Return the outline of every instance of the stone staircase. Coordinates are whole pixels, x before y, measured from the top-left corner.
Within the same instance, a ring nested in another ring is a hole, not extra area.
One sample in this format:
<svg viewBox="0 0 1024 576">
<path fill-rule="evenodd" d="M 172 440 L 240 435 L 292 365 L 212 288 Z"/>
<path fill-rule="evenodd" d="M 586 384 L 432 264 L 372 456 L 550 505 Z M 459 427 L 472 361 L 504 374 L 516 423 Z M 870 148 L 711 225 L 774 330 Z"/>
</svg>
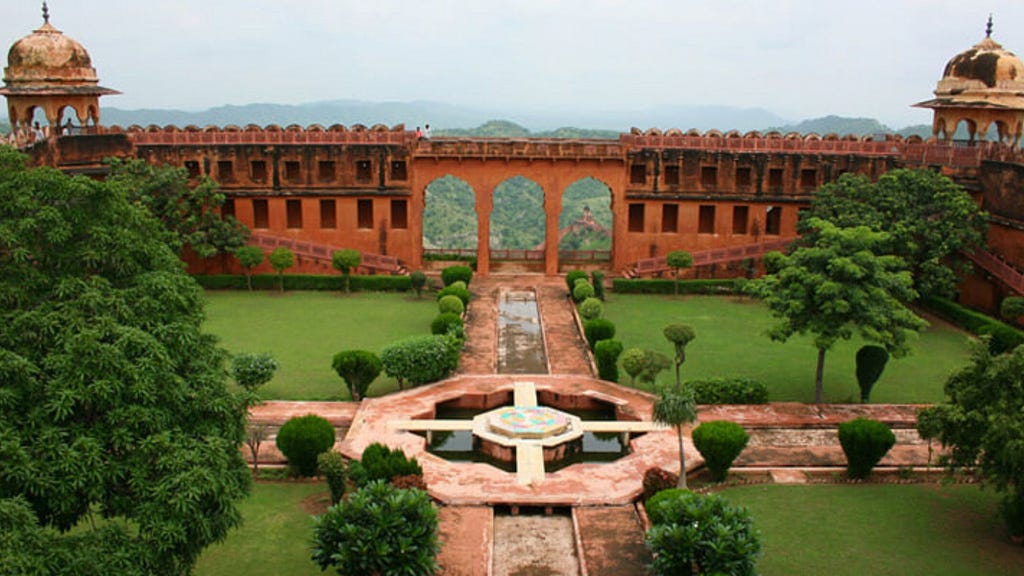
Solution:
<svg viewBox="0 0 1024 576">
<path fill-rule="evenodd" d="M 250 238 L 249 244 L 262 248 L 272 250 L 278 247 L 286 247 L 299 257 L 315 261 L 324 262 L 330 265 L 332 260 L 332 253 L 344 248 L 331 245 L 301 241 L 254 231 Z M 362 252 L 360 268 L 364 269 L 376 274 L 402 275 L 407 274 L 408 270 L 402 261 L 395 257 L 372 253 Z"/>
<path fill-rule="evenodd" d="M 694 268 L 701 266 L 731 262 L 747 259 L 757 259 L 772 251 L 784 251 L 797 237 L 788 237 L 771 241 L 692 252 Z M 645 276 L 654 276 L 671 270 L 667 263 L 667 255 L 641 260 L 621 272 L 624 278 L 637 278 Z"/>
<path fill-rule="evenodd" d="M 963 252 L 964 255 L 980 268 L 1003 283 L 1019 295 L 1024 295 L 1024 273 L 1007 262 L 997 254 L 983 249 L 979 249 L 972 252 Z"/>
</svg>

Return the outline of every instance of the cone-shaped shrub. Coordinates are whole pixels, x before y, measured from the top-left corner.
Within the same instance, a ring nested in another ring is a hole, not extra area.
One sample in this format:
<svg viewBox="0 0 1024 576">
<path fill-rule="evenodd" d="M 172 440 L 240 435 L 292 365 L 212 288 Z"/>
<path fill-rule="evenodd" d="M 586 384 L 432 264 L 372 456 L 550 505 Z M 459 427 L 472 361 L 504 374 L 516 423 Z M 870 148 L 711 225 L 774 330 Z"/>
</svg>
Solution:
<svg viewBox="0 0 1024 576">
<path fill-rule="evenodd" d="M 839 440 L 848 462 L 847 474 L 852 479 L 862 479 L 868 476 L 872 470 L 891 448 L 895 443 L 895 435 L 888 426 L 879 421 L 863 418 L 858 418 L 839 425 Z"/>
<path fill-rule="evenodd" d="M 706 465 L 710 472 L 713 481 L 720 482 L 726 479 L 729 469 L 736 458 L 743 451 L 749 440 L 749 436 L 742 426 L 730 421 L 709 421 L 700 424 L 692 431 L 692 439 L 695 446 L 705 460 Z"/>
</svg>

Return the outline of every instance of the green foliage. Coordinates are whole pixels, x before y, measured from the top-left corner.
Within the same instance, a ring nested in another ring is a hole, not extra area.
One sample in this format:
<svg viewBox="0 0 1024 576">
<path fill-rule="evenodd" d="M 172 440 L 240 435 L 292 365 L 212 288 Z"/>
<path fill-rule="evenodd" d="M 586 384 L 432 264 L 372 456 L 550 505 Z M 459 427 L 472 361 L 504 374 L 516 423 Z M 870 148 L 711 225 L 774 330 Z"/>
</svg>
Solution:
<svg viewBox="0 0 1024 576">
<path fill-rule="evenodd" d="M 683 436 L 683 426 L 695 421 L 697 417 L 697 410 L 692 391 L 687 388 L 664 390 L 661 396 L 655 403 L 653 407 L 653 421 L 672 426 L 676 429 L 678 439 L 680 464 L 679 487 L 686 488 L 686 473 L 685 454 Z"/>
<path fill-rule="evenodd" d="M 366 276 L 350 276 L 350 283 L 352 291 L 375 292 L 405 292 L 411 289 L 411 282 L 409 276 L 385 275 L 370 275 Z M 295 290 L 314 291 L 336 291 L 344 289 L 344 278 L 334 275 L 285 274 L 284 277 L 289 287 Z M 245 290 L 247 286 L 246 277 L 238 275 L 198 275 L 193 277 L 202 287 L 214 290 Z M 253 275 L 252 280 L 253 289 L 268 290 L 277 288 L 278 279 L 276 275 Z"/>
<path fill-rule="evenodd" d="M 1024 316 L 1024 297 L 1006 297 L 1003 301 L 1000 307 L 1000 313 L 1002 317 L 1012 320 Z"/>
<path fill-rule="evenodd" d="M 467 266 L 458 265 L 444 268 L 441 272 L 442 283 L 446 287 L 450 286 L 454 283 L 460 281 L 466 284 L 462 287 L 467 289 L 471 282 L 473 273 L 471 267 Z"/>
<path fill-rule="evenodd" d="M 0 547 L 23 547 L 13 559 L 0 549 L 0 572 L 8 573 L 28 547 L 40 544 L 26 566 L 43 574 L 177 574 L 189 571 L 205 547 L 224 538 L 240 521 L 237 505 L 247 494 L 252 480 L 239 448 L 245 428 L 246 397 L 227 388 L 226 354 L 203 329 L 203 295 L 168 244 L 165 228 L 154 216 L 130 200 L 123 186 L 66 175 L 50 168 L 25 169 L 22 155 L 0 145 L 0 346 Z M 101 510 L 108 522 L 89 523 L 89 514 Z M 19 527 L 8 532 L 9 520 Z"/>
<path fill-rule="evenodd" d="M 874 183 L 865 175 L 844 174 L 835 182 L 824 185 L 815 196 L 810 209 L 800 223 L 799 230 L 814 243 L 814 236 L 819 226 L 813 220 L 826 220 L 839 227 L 851 228 L 865 226 L 876 232 L 885 232 L 883 244 L 874 249 L 875 253 L 901 257 L 910 269 L 913 279 L 911 299 L 921 296 L 949 297 L 953 294 L 957 280 L 956 271 L 966 269 L 959 253 L 984 245 L 987 217 L 970 195 L 946 176 L 930 170 L 897 169 L 886 172 Z"/>
<path fill-rule="evenodd" d="M 604 283 L 605 279 L 605 274 L 603 271 L 595 270 L 591 274 L 591 282 L 595 291 L 595 297 L 601 300 L 605 300 L 605 287 Z"/>
<path fill-rule="evenodd" d="M 622 354 L 622 366 L 631 379 L 631 384 L 642 383 L 653 385 L 660 373 L 672 365 L 671 360 L 663 354 L 657 351 L 632 348 Z"/>
<path fill-rule="evenodd" d="M 882 374 L 889 358 L 888 352 L 882 347 L 871 345 L 865 345 L 858 350 L 856 356 L 856 374 L 859 387 L 861 391 L 861 402 L 865 403 L 869 402 L 871 390 Z"/>
<path fill-rule="evenodd" d="M 672 251 L 668 253 L 666 258 L 668 266 L 673 269 L 674 279 L 674 294 L 678 294 L 678 287 L 679 273 L 680 269 L 692 267 L 693 263 L 692 255 L 688 252 L 684 251 Z"/>
<path fill-rule="evenodd" d="M 665 279 L 639 279 L 613 278 L 612 283 L 612 290 L 617 293 L 626 294 L 630 293 L 643 294 L 672 294 L 677 292 L 684 294 L 732 294 L 738 290 L 739 280 L 729 279 L 682 280 L 677 283 L 673 280 Z"/>
<path fill-rule="evenodd" d="M 623 346 L 620 341 L 612 339 L 606 339 L 597 341 L 594 350 L 598 373 L 599 378 L 612 382 L 617 382 L 619 377 L 617 360 L 623 350 Z"/>
<path fill-rule="evenodd" d="M 625 351 L 621 357 L 621 361 L 623 369 L 629 376 L 631 385 L 635 385 L 636 379 L 643 369 L 646 356 L 645 351 L 639 348 L 632 348 Z"/>
<path fill-rule="evenodd" d="M 659 576 L 686 574 L 752 576 L 756 574 L 756 563 L 761 551 L 759 537 L 747 509 L 733 506 L 722 496 L 697 494 L 686 491 L 665 491 L 654 496 L 648 503 L 647 509 L 652 525 L 646 536 L 646 542 L 654 557 L 652 566 L 654 573 Z"/>
<path fill-rule="evenodd" d="M 603 306 L 602 301 L 594 297 L 585 299 L 581 302 L 578 309 L 580 315 L 583 320 L 589 320 L 601 317 L 603 313 Z"/>
<path fill-rule="evenodd" d="M 643 499 L 645 503 L 658 494 L 667 490 L 674 490 L 679 480 L 678 475 L 657 467 L 646 469 L 643 479 Z"/>
<path fill-rule="evenodd" d="M 1005 495 L 1000 505 L 1000 513 L 1011 535 L 1017 538 L 1024 537 L 1024 495 L 1019 492 Z"/>
<path fill-rule="evenodd" d="M 407 385 L 414 386 L 437 381 L 446 377 L 457 368 L 462 341 L 449 335 L 431 335 L 429 336 L 414 336 L 400 340 L 384 349 L 381 354 L 381 360 L 386 373 L 397 380 L 401 389 Z"/>
<path fill-rule="evenodd" d="M 615 324 L 609 320 L 602 318 L 596 318 L 583 322 L 584 335 L 592 351 L 599 340 L 612 339 L 615 335 Z"/>
<path fill-rule="evenodd" d="M 573 270 L 566 273 L 566 285 L 571 296 L 576 285 L 578 280 L 583 279 L 588 279 L 588 273 L 582 270 Z"/>
<path fill-rule="evenodd" d="M 299 476 L 312 477 L 317 473 L 317 459 L 320 454 L 331 449 L 335 442 L 335 429 L 325 418 L 312 414 L 304 416 L 291 418 L 279 429 L 276 438 L 276 446 L 287 459 L 290 468 Z"/>
<path fill-rule="evenodd" d="M 580 303 L 589 298 L 593 298 L 596 292 L 586 279 L 582 279 L 578 281 L 574 287 L 572 293 L 573 299 L 576 303 Z"/>
<path fill-rule="evenodd" d="M 420 270 L 417 270 L 410 273 L 409 278 L 411 287 L 415 291 L 417 298 L 421 297 L 422 292 L 426 285 L 427 278 L 424 272 Z"/>
<path fill-rule="evenodd" d="M 260 265 L 263 261 L 265 257 L 263 250 L 257 246 L 246 245 L 234 249 L 233 253 L 238 260 L 245 273 L 247 288 L 252 291 L 252 284 L 251 279 L 252 273 L 252 269 Z"/>
<path fill-rule="evenodd" d="M 347 472 L 347 467 L 344 457 L 338 452 L 332 450 L 321 453 L 317 458 L 317 464 L 319 473 L 325 477 L 329 490 L 332 505 L 337 504 L 343 499 L 346 490 Z"/>
<path fill-rule="evenodd" d="M 545 241 L 546 213 L 544 209 L 544 192 L 536 182 L 522 176 L 515 176 L 501 182 L 495 189 L 493 195 L 493 207 L 490 224 L 490 249 L 529 250 L 535 249 Z"/>
<path fill-rule="evenodd" d="M 454 313 L 443 313 L 436 316 L 431 323 L 431 333 L 435 335 L 440 335 L 452 333 L 457 337 L 461 339 L 464 335 L 464 323 L 461 315 Z"/>
<path fill-rule="evenodd" d="M 677 389 L 681 387 L 681 380 L 680 369 L 686 358 L 685 351 L 687 344 L 696 338 L 696 332 L 693 327 L 685 324 L 669 324 L 663 329 L 663 334 L 668 341 L 673 344 L 675 352 L 674 362 L 675 366 L 675 376 Z"/>
<path fill-rule="evenodd" d="M 450 294 L 441 297 L 438 301 L 438 307 L 440 314 L 453 314 L 461 317 L 461 316 L 465 311 L 465 307 L 462 300 L 455 295 Z"/>
<path fill-rule="evenodd" d="M 364 398 L 371 384 L 379 375 L 382 369 L 382 363 L 379 357 L 372 352 L 364 350 L 346 350 L 337 353 L 332 360 L 332 367 L 335 371 L 347 384 L 353 401 L 359 401 Z"/>
<path fill-rule="evenodd" d="M 357 490 L 347 500 L 333 506 L 323 515 L 315 519 L 314 538 L 312 559 L 323 571 L 332 566 L 339 574 L 346 576 L 389 575 L 428 576 L 435 574 L 438 568 L 436 557 L 441 548 L 438 539 L 438 514 L 428 495 L 420 490 L 403 490 L 382 482 L 376 482 Z"/>
<path fill-rule="evenodd" d="M 468 289 L 456 283 L 445 287 L 438 291 L 437 296 L 438 301 L 448 296 L 455 296 L 460 300 L 464 307 L 468 305 L 471 298 L 471 294 Z"/>
<path fill-rule="evenodd" d="M 453 250 L 476 250 L 478 240 L 478 226 L 474 190 L 464 181 L 450 175 L 429 182 L 426 188 L 422 221 L 423 229 L 423 244 L 425 248 Z"/>
<path fill-rule="evenodd" d="M 745 448 L 749 440 L 749 435 L 741 425 L 728 421 L 708 421 L 700 424 L 692 432 L 693 443 L 704 459 L 713 480 L 717 482 L 724 481 L 733 462 Z"/>
<path fill-rule="evenodd" d="M 350 476 L 357 486 L 363 487 L 377 481 L 389 482 L 396 478 L 406 476 L 422 476 L 423 472 L 415 457 L 408 458 L 401 449 L 392 449 L 382 443 L 373 443 L 365 449 L 359 461 L 353 461 L 350 465 Z"/>
<path fill-rule="evenodd" d="M 901 303 L 915 298 L 911 278 L 899 256 L 877 256 L 891 241 L 887 234 L 873 231 L 866 227 L 840 228 L 829 222 L 814 218 L 804 221 L 814 232 L 810 236 L 814 243 L 799 247 L 789 256 L 773 252 L 765 256 L 765 264 L 770 273 L 747 284 L 748 290 L 761 298 L 780 322 L 767 333 L 775 341 L 785 341 L 794 334 L 813 333 L 818 356 L 815 384 L 815 402 L 823 402 L 822 378 L 825 354 L 837 341 L 850 339 L 856 331 L 866 340 L 877 343 L 899 358 L 907 353 L 909 335 L 928 325 Z"/>
<path fill-rule="evenodd" d="M 294 264 L 295 259 L 294 254 L 291 250 L 285 247 L 278 247 L 269 254 L 269 261 L 271 266 L 277 273 L 279 291 L 284 292 L 284 283 L 283 274 L 284 270 L 291 268 Z"/>
<path fill-rule="evenodd" d="M 279 367 L 278 363 L 270 353 L 243 353 L 233 356 L 231 363 L 231 372 L 235 382 L 251 392 L 270 381 Z"/>
<path fill-rule="evenodd" d="M 881 459 L 891 448 L 895 443 L 895 435 L 887 425 L 875 420 L 864 418 L 859 418 L 840 424 L 838 433 L 841 446 L 848 461 L 847 473 L 850 478 L 859 479 L 866 478 Z"/>
<path fill-rule="evenodd" d="M 167 166 L 155 166 L 142 159 L 114 159 L 107 160 L 111 170 L 107 180 L 108 185 L 137 205 L 145 208 L 158 219 L 169 233 L 166 237 L 175 253 L 180 253 L 184 246 L 188 246 L 203 259 L 225 253 L 229 253 L 245 244 L 249 237 L 249 230 L 231 216 L 222 216 L 219 211 L 226 198 L 219 190 L 217 183 L 204 176 L 195 187 L 189 187 L 188 176 L 186 169 Z"/>
<path fill-rule="evenodd" d="M 993 354 L 1000 354 L 1011 350 L 1024 343 L 1024 332 L 979 312 L 973 311 L 951 301 L 939 298 L 928 298 L 923 300 L 923 304 L 931 311 L 952 323 L 979 336 L 989 336 L 987 342 Z"/>
<path fill-rule="evenodd" d="M 346 293 L 350 292 L 349 276 L 351 272 L 361 264 L 361 254 L 358 250 L 352 249 L 343 249 L 332 252 L 332 267 L 340 272 L 345 278 L 345 283 Z"/>
<path fill-rule="evenodd" d="M 768 388 L 762 383 L 744 378 L 707 378 L 687 381 L 686 386 L 694 391 L 696 402 L 700 404 L 763 404 L 768 402 Z"/>
</svg>

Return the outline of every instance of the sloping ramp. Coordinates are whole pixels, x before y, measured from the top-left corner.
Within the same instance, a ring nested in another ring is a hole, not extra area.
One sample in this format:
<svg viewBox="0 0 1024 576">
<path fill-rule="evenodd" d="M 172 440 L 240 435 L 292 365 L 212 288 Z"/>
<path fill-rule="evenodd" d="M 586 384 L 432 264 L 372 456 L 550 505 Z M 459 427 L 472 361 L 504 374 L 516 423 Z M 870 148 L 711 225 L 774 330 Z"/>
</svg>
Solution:
<svg viewBox="0 0 1024 576">
<path fill-rule="evenodd" d="M 644 532 L 635 505 L 592 507 L 579 507 L 572 509 L 582 549 L 582 573 L 586 575 L 644 576 L 648 574 L 647 567 L 652 559 L 644 544 Z"/>
</svg>

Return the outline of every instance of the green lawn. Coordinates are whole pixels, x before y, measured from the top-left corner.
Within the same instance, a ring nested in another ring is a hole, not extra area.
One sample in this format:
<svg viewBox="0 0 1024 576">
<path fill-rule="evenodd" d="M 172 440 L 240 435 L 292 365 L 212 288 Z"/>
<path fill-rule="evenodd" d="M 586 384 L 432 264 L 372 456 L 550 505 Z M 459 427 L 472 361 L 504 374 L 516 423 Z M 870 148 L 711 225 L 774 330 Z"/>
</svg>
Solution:
<svg viewBox="0 0 1024 576">
<path fill-rule="evenodd" d="M 612 294 L 606 303 L 604 316 L 616 323 L 617 337 L 627 349 L 634 347 L 658 350 L 670 357 L 674 354 L 670 343 L 663 337 L 662 330 L 669 323 L 679 322 L 694 325 L 698 337 L 687 346 L 687 359 L 682 369 L 684 379 L 724 376 L 745 377 L 760 381 L 769 387 L 771 401 L 813 402 L 816 350 L 809 336 L 791 338 L 787 343 L 772 342 L 764 333 L 775 321 L 763 305 L 751 299 L 735 296 L 688 296 L 620 295 Z M 911 355 L 900 359 L 892 358 L 872 393 L 872 402 L 885 403 L 937 402 L 944 399 L 943 386 L 949 375 L 969 360 L 969 336 L 943 321 L 929 317 L 932 326 L 913 341 Z M 855 352 L 864 343 L 857 338 L 837 343 L 826 355 L 824 389 L 826 402 L 846 402 L 860 400 L 855 374 Z M 659 382 L 669 383 L 674 377 L 670 369 L 660 375 Z M 627 384 L 629 378 L 623 371 L 620 381 Z"/>
<path fill-rule="evenodd" d="M 792 486 L 762 485 L 727 489 L 722 494 L 734 503 L 748 507 L 762 536 L 763 555 L 758 565 L 759 573 L 765 576 L 804 574 L 827 574 L 831 576 L 893 575 L 970 576 L 1024 574 L 1024 548 L 1010 543 L 1004 526 L 997 513 L 998 494 L 975 486 L 897 485 L 848 485 Z"/>
<path fill-rule="evenodd" d="M 197 576 L 211 576 L 231 574 L 243 574 L 248 576 L 311 575 L 324 574 L 310 559 L 313 522 L 311 514 L 302 506 L 305 499 L 318 500 L 328 498 L 324 483 L 283 483 L 261 482 L 254 485 L 252 494 L 240 505 L 244 525 L 232 531 L 224 542 L 209 547 L 201 556 L 194 572 Z"/>
<path fill-rule="evenodd" d="M 357 348 L 379 353 L 385 347 L 403 337 L 429 333 L 431 320 L 437 313 L 436 303 L 429 297 L 418 299 L 405 294 L 383 293 L 355 293 L 347 296 L 332 292 L 287 292 L 283 295 L 274 292 L 206 291 L 206 330 L 220 338 L 222 346 L 231 352 L 271 352 L 281 366 L 274 379 L 259 391 L 263 399 L 314 400 L 349 400 L 347 388 L 331 367 L 332 357 L 341 350 Z M 380 395 L 396 389 L 395 380 L 381 375 L 370 388 L 369 395 Z"/>
</svg>

